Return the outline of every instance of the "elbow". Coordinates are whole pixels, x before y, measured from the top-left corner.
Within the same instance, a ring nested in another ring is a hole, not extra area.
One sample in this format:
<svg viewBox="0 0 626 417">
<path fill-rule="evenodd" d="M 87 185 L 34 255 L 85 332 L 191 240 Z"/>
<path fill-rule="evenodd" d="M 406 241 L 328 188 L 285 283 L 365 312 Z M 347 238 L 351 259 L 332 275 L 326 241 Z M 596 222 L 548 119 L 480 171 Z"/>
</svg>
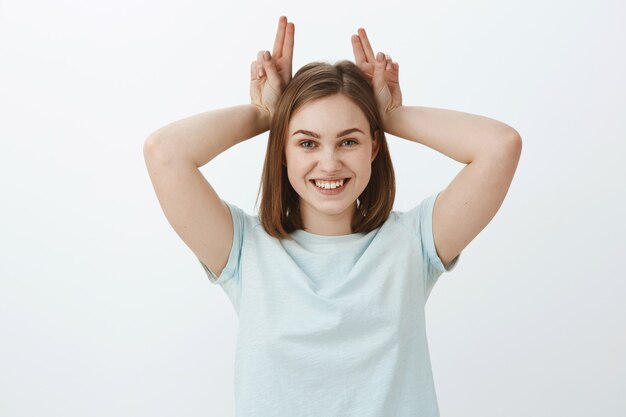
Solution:
<svg viewBox="0 0 626 417">
<path fill-rule="evenodd" d="M 510 161 L 511 165 L 515 167 L 518 165 L 521 156 L 522 146 L 522 141 L 521 137 L 518 132 L 513 129 L 511 133 L 510 131 L 505 137 L 505 146 L 503 146 L 504 152 L 505 153 L 500 156 L 506 160 Z"/>
<path fill-rule="evenodd" d="M 159 167 L 170 166 L 173 164 L 188 164 L 193 163 L 193 161 L 184 157 L 181 153 L 172 147 L 172 142 L 167 139 L 167 137 L 160 135 L 157 131 L 149 136 L 143 143 L 143 155 L 146 165 L 151 166 L 161 166 Z"/>
<path fill-rule="evenodd" d="M 153 134 L 152 134 L 146 138 L 143 143 L 143 151 L 144 155 L 153 152 L 155 147 L 157 146 L 158 140 L 157 136 Z"/>
<path fill-rule="evenodd" d="M 162 161 L 166 159 L 167 152 L 164 151 L 164 143 L 161 137 L 155 132 L 145 139 L 143 143 L 143 155 L 146 162 L 158 160 Z"/>
<path fill-rule="evenodd" d="M 520 134 L 514 129 L 513 130 L 513 131 L 509 137 L 508 141 L 510 142 L 510 145 L 513 151 L 513 152 L 517 155 L 518 159 L 521 154 L 522 148 L 522 139 Z"/>
<path fill-rule="evenodd" d="M 518 131 L 511 127 L 506 124 L 505 131 L 501 133 L 501 142 L 503 143 L 503 147 L 509 152 L 519 155 L 521 154 L 522 146 L 522 141 L 521 136 Z"/>
<path fill-rule="evenodd" d="M 149 134 L 149 135 L 144 141 L 144 147 L 143 145 L 144 152 L 151 150 L 152 150 L 157 147 L 157 145 L 163 142 L 163 134 L 161 133 L 161 129 L 157 129 L 157 130 Z"/>
<path fill-rule="evenodd" d="M 156 149 L 158 145 L 158 140 L 153 136 L 149 136 L 143 143 L 143 155 L 146 160 L 149 158 L 153 157 L 156 151 Z"/>
<path fill-rule="evenodd" d="M 510 161 L 516 164 L 521 155 L 522 145 L 522 139 L 518 132 L 515 129 L 505 126 L 492 136 L 491 141 L 486 141 L 483 156 L 502 161 Z"/>
</svg>

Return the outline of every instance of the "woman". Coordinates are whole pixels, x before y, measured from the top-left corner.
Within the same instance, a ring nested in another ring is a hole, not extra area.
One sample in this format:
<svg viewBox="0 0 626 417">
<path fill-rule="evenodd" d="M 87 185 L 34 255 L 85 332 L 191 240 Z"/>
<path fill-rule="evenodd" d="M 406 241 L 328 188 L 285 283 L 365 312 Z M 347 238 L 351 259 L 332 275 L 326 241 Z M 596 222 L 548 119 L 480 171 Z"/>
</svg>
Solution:
<svg viewBox="0 0 626 417">
<path fill-rule="evenodd" d="M 164 126 L 145 141 L 144 153 L 151 180 L 168 221 L 198 259 L 211 280 L 224 288 L 240 318 L 237 342 L 235 390 L 237 416 L 395 416 L 439 416 L 426 337 L 424 307 L 430 291 L 440 275 L 455 268 L 461 252 L 493 218 L 506 195 L 520 157 L 522 140 L 514 129 L 493 119 L 449 110 L 402 106 L 397 64 L 381 52 L 375 56 L 363 28 L 351 37 L 356 65 L 345 60 L 336 64 L 312 63 L 303 67 L 292 77 L 294 25 L 281 16 L 272 54 L 262 50 L 251 66 L 251 104 L 202 113 Z M 428 146 L 466 165 L 446 188 L 405 213 L 392 211 L 396 187 L 384 132 Z M 220 199 L 198 168 L 235 144 L 271 129 L 262 180 L 262 199 L 258 217 Z"/>
</svg>

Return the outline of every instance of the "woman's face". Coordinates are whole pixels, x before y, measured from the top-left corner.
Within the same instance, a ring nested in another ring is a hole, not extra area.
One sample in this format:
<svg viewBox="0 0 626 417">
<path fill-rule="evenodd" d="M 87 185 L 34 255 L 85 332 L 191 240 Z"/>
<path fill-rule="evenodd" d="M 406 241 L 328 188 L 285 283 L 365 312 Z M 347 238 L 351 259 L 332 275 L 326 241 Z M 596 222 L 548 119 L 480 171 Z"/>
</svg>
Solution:
<svg viewBox="0 0 626 417">
<path fill-rule="evenodd" d="M 285 148 L 285 154 L 289 181 L 300 198 L 300 211 L 305 229 L 314 231 L 317 224 L 341 223 L 349 226 L 356 207 L 356 200 L 368 184 L 371 173 L 371 163 L 374 159 L 378 150 L 378 141 L 372 141 L 369 124 L 361 109 L 343 94 L 337 94 L 307 103 L 294 114 L 290 120 Z"/>
</svg>

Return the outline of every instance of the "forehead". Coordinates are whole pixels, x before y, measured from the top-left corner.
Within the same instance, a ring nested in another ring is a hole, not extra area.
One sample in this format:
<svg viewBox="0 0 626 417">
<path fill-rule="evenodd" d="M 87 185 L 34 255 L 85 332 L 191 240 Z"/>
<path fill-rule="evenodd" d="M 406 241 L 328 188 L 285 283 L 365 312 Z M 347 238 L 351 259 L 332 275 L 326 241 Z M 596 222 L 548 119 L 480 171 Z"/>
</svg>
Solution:
<svg viewBox="0 0 626 417">
<path fill-rule="evenodd" d="M 337 94 L 332 96 L 320 98 L 305 104 L 293 114 L 289 123 L 289 132 L 290 134 L 299 129 L 304 129 L 318 132 L 323 134 L 326 132 L 330 134 L 353 127 L 357 127 L 366 132 L 369 130 L 369 124 L 365 115 L 358 105 L 342 94 Z"/>
</svg>

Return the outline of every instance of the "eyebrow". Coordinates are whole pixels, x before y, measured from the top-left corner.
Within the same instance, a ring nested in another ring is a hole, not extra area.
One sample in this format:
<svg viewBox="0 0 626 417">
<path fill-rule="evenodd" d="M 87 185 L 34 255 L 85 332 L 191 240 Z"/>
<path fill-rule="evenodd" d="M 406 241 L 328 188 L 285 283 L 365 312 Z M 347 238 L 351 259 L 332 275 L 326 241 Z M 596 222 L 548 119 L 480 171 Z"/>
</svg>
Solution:
<svg viewBox="0 0 626 417">
<path fill-rule="evenodd" d="M 294 136 L 299 133 L 319 139 L 320 139 L 320 135 L 319 134 L 314 132 L 301 129 L 295 131 L 292 135 L 293 136 Z M 351 128 L 343 131 L 338 134 L 337 137 L 338 138 L 354 132 L 360 132 L 361 134 L 365 134 L 360 129 L 356 128 Z"/>
</svg>

